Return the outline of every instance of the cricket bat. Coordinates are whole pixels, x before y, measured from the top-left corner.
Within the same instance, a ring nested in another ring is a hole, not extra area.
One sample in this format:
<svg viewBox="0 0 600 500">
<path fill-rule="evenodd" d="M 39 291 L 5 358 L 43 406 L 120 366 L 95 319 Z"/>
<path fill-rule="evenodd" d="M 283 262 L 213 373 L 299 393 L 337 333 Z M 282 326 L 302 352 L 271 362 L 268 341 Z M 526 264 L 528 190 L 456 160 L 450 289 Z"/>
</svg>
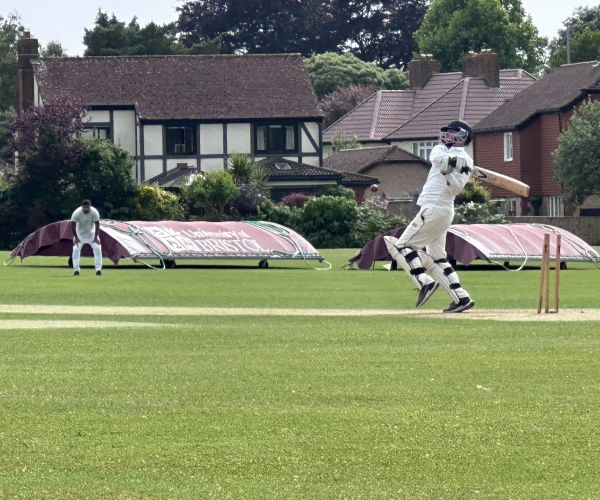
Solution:
<svg viewBox="0 0 600 500">
<path fill-rule="evenodd" d="M 528 185 L 518 180 L 500 173 L 477 166 L 473 166 L 473 177 L 490 184 L 499 187 L 517 194 L 523 197 L 528 197 L 530 188 Z"/>
</svg>

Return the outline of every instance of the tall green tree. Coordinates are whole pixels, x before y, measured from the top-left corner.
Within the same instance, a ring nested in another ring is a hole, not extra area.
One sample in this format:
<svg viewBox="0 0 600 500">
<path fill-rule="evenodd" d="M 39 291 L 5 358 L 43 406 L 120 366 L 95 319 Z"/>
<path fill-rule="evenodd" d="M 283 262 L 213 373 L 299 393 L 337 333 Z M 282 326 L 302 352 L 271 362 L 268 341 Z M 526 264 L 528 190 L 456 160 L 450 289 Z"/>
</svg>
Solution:
<svg viewBox="0 0 600 500">
<path fill-rule="evenodd" d="M 17 77 L 18 73 L 17 56 L 17 42 L 24 28 L 23 27 L 19 16 L 15 14 L 10 14 L 4 17 L 0 15 L 0 110 L 6 110 L 10 108 L 16 108 L 17 104 Z"/>
<path fill-rule="evenodd" d="M 600 49 L 600 5 L 592 7 L 584 7 L 578 8 L 574 11 L 573 16 L 569 17 L 563 24 L 563 28 L 558 32 L 558 36 L 552 40 L 549 46 L 549 67 L 556 67 L 567 62 L 567 33 L 570 37 L 570 59 L 571 63 L 595 60 Z"/>
<path fill-rule="evenodd" d="M 426 7 L 426 0 L 351 0 L 189 0 L 177 9 L 179 13 L 177 28 L 185 45 L 202 42 L 218 36 L 222 37 L 224 51 L 230 53 L 267 53 L 298 52 L 306 56 L 328 52 L 350 52 L 367 61 L 375 62 L 383 67 L 403 67 L 408 63 L 415 48 L 413 33 L 421 23 Z"/>
<path fill-rule="evenodd" d="M 543 64 L 546 39 L 540 36 L 530 17 L 525 11 L 520 0 L 432 0 L 422 25 L 415 35 L 420 53 L 431 53 L 440 63 L 441 71 L 455 71 L 461 69 L 463 56 L 470 51 L 479 51 L 483 49 L 491 49 L 498 54 L 501 68 L 523 68 L 532 72 L 537 72 Z"/>
<path fill-rule="evenodd" d="M 205 40 L 203 43 L 192 44 L 188 47 L 179 43 L 174 23 L 160 25 L 152 22 L 141 28 L 135 16 L 129 23 L 119 20 L 114 14 L 110 15 L 100 10 L 97 14 L 94 27 L 90 29 L 85 29 L 84 42 L 86 46 L 85 56 L 141 55 L 200 54 L 205 53 L 219 53 L 221 49 L 221 43 L 219 38 Z"/>
<path fill-rule="evenodd" d="M 354 85 L 365 85 L 377 88 L 396 89 L 407 88 L 407 79 L 405 73 L 393 68 L 385 70 L 372 63 L 366 62 L 351 54 L 339 54 L 328 52 L 305 59 L 305 64 L 318 97 L 321 98 L 337 89 Z"/>
<path fill-rule="evenodd" d="M 554 154 L 554 169 L 555 177 L 561 186 L 561 190 L 566 201 L 581 204 L 589 196 L 600 196 L 600 149 L 598 141 L 600 134 L 600 100 L 589 100 L 581 105 L 570 120 L 568 129 L 561 134 L 558 147 Z"/>
<path fill-rule="evenodd" d="M 67 55 L 66 51 L 58 41 L 52 41 L 48 42 L 46 46 L 40 49 L 40 56 L 45 58 L 54 57 L 64 57 Z"/>
</svg>

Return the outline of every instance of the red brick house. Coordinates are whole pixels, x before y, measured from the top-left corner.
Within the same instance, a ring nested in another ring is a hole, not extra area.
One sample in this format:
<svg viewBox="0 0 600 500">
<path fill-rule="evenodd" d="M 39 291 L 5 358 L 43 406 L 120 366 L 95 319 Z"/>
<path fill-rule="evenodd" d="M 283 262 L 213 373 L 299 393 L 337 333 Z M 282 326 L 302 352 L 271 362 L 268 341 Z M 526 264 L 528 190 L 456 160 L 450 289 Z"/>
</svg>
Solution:
<svg viewBox="0 0 600 500">
<path fill-rule="evenodd" d="M 408 71 L 410 88 L 406 90 L 380 90 L 327 128 L 323 133 L 324 157 L 330 155 L 331 145 L 336 133 L 355 138 L 365 146 L 396 145 L 426 160 L 432 148 L 438 143 L 440 128 L 452 120 L 463 119 L 473 126 L 491 112 L 535 82 L 535 78 L 523 69 L 500 69 L 498 56 L 490 51 L 468 54 L 463 58 L 463 72 L 438 73 L 439 63 L 427 55 L 410 62 Z M 466 150 L 472 154 L 470 145 Z"/>
<path fill-rule="evenodd" d="M 474 128 L 475 137 L 474 159 L 477 164 L 519 179 L 531 186 L 530 198 L 524 199 L 497 188 L 492 189 L 493 197 L 505 199 L 509 214 L 516 215 L 546 215 L 551 216 L 574 215 L 575 209 L 563 205 L 560 188 L 554 179 L 553 153 L 557 147 L 560 134 L 565 131 L 575 108 L 588 98 L 600 98 L 600 60 L 562 66 L 527 88 L 483 119 Z"/>
</svg>

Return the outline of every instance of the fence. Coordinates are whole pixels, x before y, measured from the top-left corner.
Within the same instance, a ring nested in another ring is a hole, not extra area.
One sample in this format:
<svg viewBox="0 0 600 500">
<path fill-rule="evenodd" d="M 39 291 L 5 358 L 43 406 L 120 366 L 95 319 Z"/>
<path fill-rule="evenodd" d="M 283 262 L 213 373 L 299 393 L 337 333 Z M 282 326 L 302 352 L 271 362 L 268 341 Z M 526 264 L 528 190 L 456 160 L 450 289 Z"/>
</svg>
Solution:
<svg viewBox="0 0 600 500">
<path fill-rule="evenodd" d="M 510 222 L 517 223 L 529 223 L 553 225 L 569 231 L 582 239 L 591 245 L 600 245 L 600 217 L 593 216 L 585 217 L 574 216 L 562 217 L 532 216 L 527 216 L 523 217 L 509 217 Z"/>
</svg>

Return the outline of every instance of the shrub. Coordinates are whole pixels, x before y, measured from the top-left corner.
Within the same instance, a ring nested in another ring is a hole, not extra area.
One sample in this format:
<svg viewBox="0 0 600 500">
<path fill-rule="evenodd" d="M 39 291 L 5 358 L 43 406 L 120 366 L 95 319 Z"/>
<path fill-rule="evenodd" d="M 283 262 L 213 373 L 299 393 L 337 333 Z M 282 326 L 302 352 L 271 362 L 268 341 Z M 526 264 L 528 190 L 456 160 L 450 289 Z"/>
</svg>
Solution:
<svg viewBox="0 0 600 500">
<path fill-rule="evenodd" d="M 406 227 L 410 221 L 404 216 L 387 212 L 376 204 L 367 202 L 358 207 L 358 215 L 354 224 L 352 236 L 356 245 L 363 246 L 377 236 L 390 230 L 400 227 Z"/>
<path fill-rule="evenodd" d="M 342 197 L 326 195 L 310 199 L 299 213 L 298 230 L 314 245 L 321 248 L 331 248 L 352 246 L 354 242 L 352 236 L 353 226 L 358 216 L 358 208 L 355 201 Z"/>
<path fill-rule="evenodd" d="M 492 201 L 488 201 L 484 203 L 469 202 L 455 206 L 455 214 L 453 222 L 455 224 L 471 224 L 476 223 L 501 224 L 508 222 L 505 214 L 499 212 L 499 206 L 497 202 Z"/>
<path fill-rule="evenodd" d="M 173 193 L 166 191 L 156 184 L 141 184 L 137 189 L 136 201 L 134 210 L 135 218 L 141 220 L 179 220 L 183 219 L 184 214 L 177 195 Z"/>
<path fill-rule="evenodd" d="M 302 208 L 307 201 L 311 199 L 311 196 L 304 193 L 290 193 L 284 197 L 280 200 L 279 204 L 284 206 L 298 208 Z"/>
<path fill-rule="evenodd" d="M 485 203 L 491 200 L 491 193 L 489 189 L 480 183 L 480 181 L 474 178 L 470 178 L 462 192 L 456 197 L 455 202 L 456 205 L 460 205 L 468 202 L 481 203 Z"/>
<path fill-rule="evenodd" d="M 231 202 L 239 195 L 239 188 L 236 184 L 231 174 L 227 171 L 212 171 L 202 175 L 196 175 L 191 177 L 190 183 L 182 187 L 182 195 L 185 203 L 191 212 L 208 217 L 222 219 Z"/>
</svg>

